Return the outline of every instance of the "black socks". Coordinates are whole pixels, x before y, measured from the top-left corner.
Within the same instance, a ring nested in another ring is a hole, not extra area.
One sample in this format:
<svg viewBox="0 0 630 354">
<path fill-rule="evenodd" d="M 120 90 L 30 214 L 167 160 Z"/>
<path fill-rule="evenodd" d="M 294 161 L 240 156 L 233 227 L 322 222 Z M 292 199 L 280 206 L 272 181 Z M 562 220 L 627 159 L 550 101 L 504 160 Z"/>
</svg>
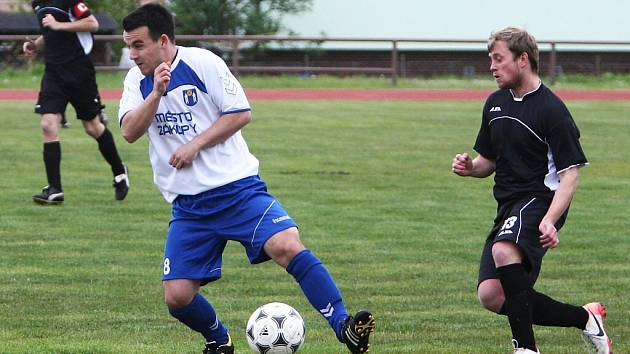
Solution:
<svg viewBox="0 0 630 354">
<path fill-rule="evenodd" d="M 525 348 L 537 351 L 532 327 L 533 321 L 533 306 L 531 297 L 533 283 L 521 263 L 516 263 L 496 268 L 505 294 L 505 299 L 504 309 L 508 317 L 513 337 L 518 343 L 518 348 Z"/>
<path fill-rule="evenodd" d="M 519 347 L 527 348 L 536 351 L 535 342 L 531 324 L 544 326 L 567 327 L 574 327 L 584 330 L 589 317 L 588 312 L 581 307 L 559 302 L 544 294 L 538 292 L 533 289 L 531 280 L 522 265 L 519 263 L 497 268 L 506 299 L 504 304 L 499 313 L 508 316 L 513 336 L 518 342 Z"/>
<path fill-rule="evenodd" d="M 60 170 L 61 152 L 60 141 L 54 141 L 52 142 L 48 142 L 43 144 L 43 158 L 45 166 L 47 177 L 48 185 L 62 191 L 61 183 Z"/>
<path fill-rule="evenodd" d="M 531 299 L 533 310 L 533 323 L 537 325 L 563 327 L 575 327 L 584 330 L 589 317 L 588 313 L 584 308 L 559 302 L 551 298 L 544 294 L 533 291 Z"/>
<path fill-rule="evenodd" d="M 110 165 L 114 176 L 125 173 L 124 167 L 117 151 L 115 143 L 112 134 L 106 127 L 103 132 L 96 140 L 98 144 L 99 150 L 104 158 Z"/>
</svg>

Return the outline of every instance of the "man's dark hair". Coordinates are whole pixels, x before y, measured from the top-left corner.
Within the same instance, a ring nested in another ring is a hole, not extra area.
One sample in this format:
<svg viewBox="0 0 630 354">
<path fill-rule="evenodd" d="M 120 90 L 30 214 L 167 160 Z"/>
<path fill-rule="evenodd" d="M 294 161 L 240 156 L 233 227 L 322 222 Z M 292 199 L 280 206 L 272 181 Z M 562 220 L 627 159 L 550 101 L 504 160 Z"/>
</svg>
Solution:
<svg viewBox="0 0 630 354">
<path fill-rule="evenodd" d="M 162 34 L 166 34 L 173 43 L 174 41 L 174 22 L 173 17 L 169 11 L 164 7 L 158 4 L 153 3 L 149 3 L 138 8 L 126 16 L 123 20 L 123 29 L 127 32 L 129 32 L 143 26 L 147 26 L 148 28 L 150 37 L 156 42 Z"/>
</svg>

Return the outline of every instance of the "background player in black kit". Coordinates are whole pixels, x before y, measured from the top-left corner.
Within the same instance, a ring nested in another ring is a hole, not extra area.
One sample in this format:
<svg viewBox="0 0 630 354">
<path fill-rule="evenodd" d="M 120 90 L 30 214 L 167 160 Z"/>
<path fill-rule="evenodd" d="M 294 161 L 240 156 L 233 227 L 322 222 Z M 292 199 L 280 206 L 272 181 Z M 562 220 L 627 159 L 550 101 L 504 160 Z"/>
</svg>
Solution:
<svg viewBox="0 0 630 354">
<path fill-rule="evenodd" d="M 35 112 L 41 114 L 41 126 L 43 134 L 43 155 L 48 183 L 41 193 L 33 196 L 34 201 L 43 204 L 61 204 L 64 199 L 60 173 L 61 151 L 59 136 L 59 128 L 63 113 L 68 103 L 72 104 L 87 134 L 97 141 L 100 152 L 110 165 L 114 177 L 115 199 L 120 201 L 126 197 L 129 187 L 127 168 L 121 161 L 112 134 L 100 120 L 101 104 L 96 84 L 94 67 L 88 55 L 92 48 L 93 41 L 91 32 L 97 31 L 99 24 L 84 2 L 77 0 L 34 0 L 32 6 L 40 24 L 42 35 L 34 40 L 27 40 L 22 47 L 26 55 L 33 55 L 37 49 L 44 46 L 45 68 Z"/>
<path fill-rule="evenodd" d="M 606 314 L 604 306 L 598 303 L 590 303 L 581 307 L 562 303 L 534 290 L 533 286 L 538 276 L 545 252 L 559 244 L 558 231 L 564 223 L 572 197 L 576 189 L 579 169 L 588 163 L 579 142 L 579 132 L 569 112 L 561 100 L 542 83 L 538 75 L 538 49 L 535 39 L 525 31 L 514 28 L 507 28 L 491 35 L 488 44 L 491 71 L 500 89 L 489 96 L 483 110 L 482 122 L 474 148 L 480 154 L 472 160 L 468 153 L 457 154 L 452 161 L 452 171 L 457 175 L 483 178 L 495 174 L 494 196 L 498 203 L 497 214 L 482 253 L 478 283 L 478 296 L 482 305 L 491 311 L 508 316 L 513 337 L 514 353 L 538 353 L 531 324 L 547 326 L 576 327 L 583 330 L 583 338 L 591 350 L 597 353 L 611 353 L 612 344 L 603 327 L 603 320 Z"/>
</svg>

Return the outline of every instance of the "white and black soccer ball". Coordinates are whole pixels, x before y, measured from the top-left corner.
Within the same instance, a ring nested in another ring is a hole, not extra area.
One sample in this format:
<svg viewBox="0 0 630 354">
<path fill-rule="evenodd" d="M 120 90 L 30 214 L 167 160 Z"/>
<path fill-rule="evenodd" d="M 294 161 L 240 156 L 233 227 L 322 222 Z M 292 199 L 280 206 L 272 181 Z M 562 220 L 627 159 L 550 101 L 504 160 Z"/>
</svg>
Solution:
<svg viewBox="0 0 630 354">
<path fill-rule="evenodd" d="M 284 303 L 273 302 L 264 305 L 256 309 L 250 317 L 247 323 L 246 335 L 248 343 L 253 352 L 257 354 L 291 354 L 295 353 L 300 349 L 304 342 L 305 336 L 305 327 L 304 322 L 300 314 L 292 307 Z"/>
</svg>

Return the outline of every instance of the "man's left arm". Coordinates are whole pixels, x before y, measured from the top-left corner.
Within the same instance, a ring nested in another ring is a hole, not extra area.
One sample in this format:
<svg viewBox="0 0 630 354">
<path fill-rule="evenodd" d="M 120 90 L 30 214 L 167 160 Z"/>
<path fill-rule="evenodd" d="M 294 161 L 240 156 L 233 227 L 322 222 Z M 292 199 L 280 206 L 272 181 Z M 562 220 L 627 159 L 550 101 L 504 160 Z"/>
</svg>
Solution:
<svg viewBox="0 0 630 354">
<path fill-rule="evenodd" d="M 226 114 L 222 116 L 208 129 L 197 136 L 191 141 L 177 149 L 170 159 L 169 164 L 177 169 L 183 168 L 191 164 L 201 150 L 212 147 L 225 141 L 241 129 L 251 121 L 251 111 L 245 111 L 236 113 Z"/>
<path fill-rule="evenodd" d="M 546 214 L 539 225 L 539 231 L 541 232 L 540 241 L 544 248 L 554 248 L 559 244 L 559 240 L 557 231 L 555 225 L 557 221 L 567 209 L 577 188 L 579 175 L 579 166 L 573 166 L 558 174 L 560 181 L 558 188 L 555 192 L 552 202 Z"/>
<path fill-rule="evenodd" d="M 47 14 L 42 20 L 42 25 L 56 31 L 79 32 L 91 32 L 93 33 L 98 31 L 99 25 L 98 21 L 92 13 L 91 15 L 89 8 L 82 1 L 78 1 L 71 9 L 72 14 L 78 19 L 70 22 L 60 22 L 55 19 L 53 15 Z"/>
</svg>

